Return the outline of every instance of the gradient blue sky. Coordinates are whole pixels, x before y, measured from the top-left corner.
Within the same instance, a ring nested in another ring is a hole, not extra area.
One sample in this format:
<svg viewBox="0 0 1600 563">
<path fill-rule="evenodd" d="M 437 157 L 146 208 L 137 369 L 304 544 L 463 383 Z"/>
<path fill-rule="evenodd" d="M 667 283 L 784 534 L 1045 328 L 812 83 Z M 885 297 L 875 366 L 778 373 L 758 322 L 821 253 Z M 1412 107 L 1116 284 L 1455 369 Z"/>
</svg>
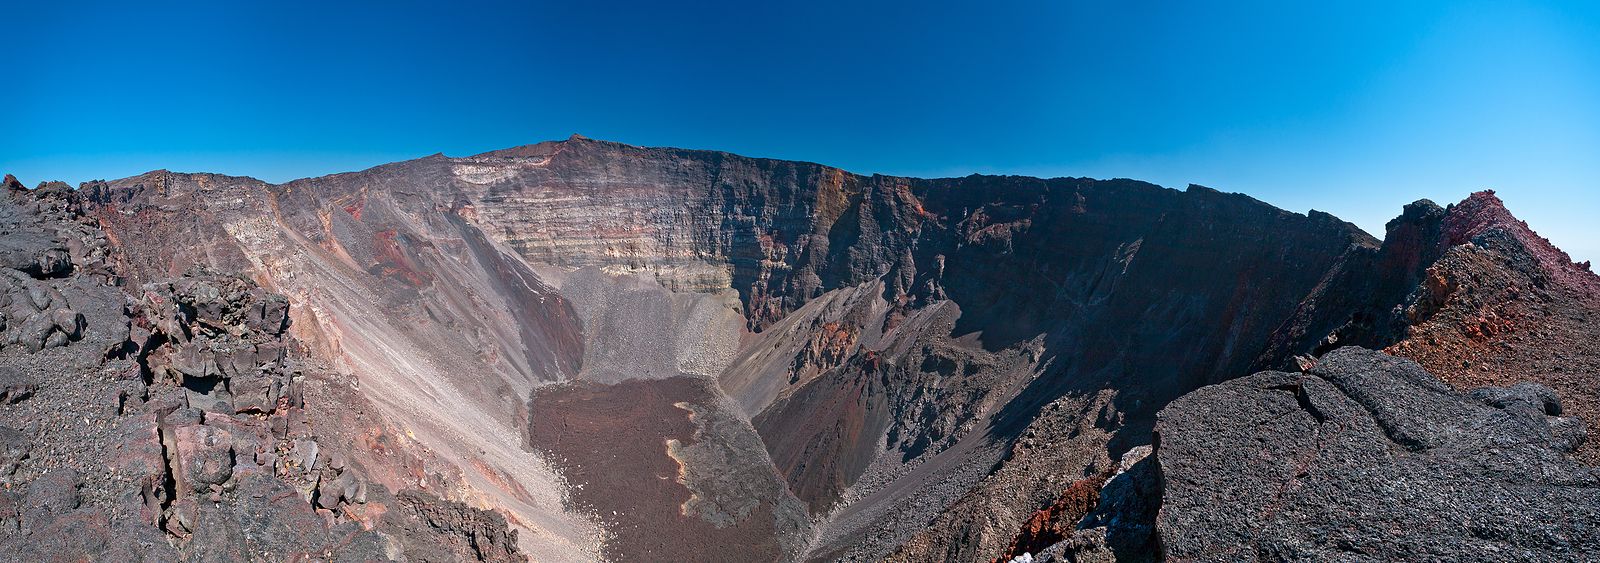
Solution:
<svg viewBox="0 0 1600 563">
<path fill-rule="evenodd" d="M 1600 259 L 1600 3 L 1424 2 L 1243 3 L 1019 1 L 870 3 L 822 1 L 783 3 L 570 2 L 436 7 L 415 3 L 272 2 L 246 8 L 231 2 L 167 3 L 6 2 L 0 63 L 0 168 L 29 182 L 123 177 L 156 168 L 252 175 L 272 182 L 342 171 L 439 152 L 461 155 L 577 134 L 635 144 L 680 146 L 827 163 L 858 172 L 924 176 L 964 175 L 972 172 L 1140 178 L 1176 188 L 1192 182 L 1248 194 L 1293 211 L 1329 210 L 1377 234 L 1403 203 L 1424 197 L 1448 204 L 1479 188 L 1495 187 L 1514 212 L 1580 259 Z"/>
</svg>

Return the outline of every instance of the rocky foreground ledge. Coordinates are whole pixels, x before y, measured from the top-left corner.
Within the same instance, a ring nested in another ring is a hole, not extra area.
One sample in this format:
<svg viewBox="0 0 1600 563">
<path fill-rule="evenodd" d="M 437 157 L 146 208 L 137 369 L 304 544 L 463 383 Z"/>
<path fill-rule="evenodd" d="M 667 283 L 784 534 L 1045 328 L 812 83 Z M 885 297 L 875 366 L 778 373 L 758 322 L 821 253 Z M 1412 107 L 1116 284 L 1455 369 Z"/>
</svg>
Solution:
<svg viewBox="0 0 1600 563">
<path fill-rule="evenodd" d="M 1600 472 L 1571 456 L 1587 437 L 1583 421 L 1563 415 L 1557 395 L 1545 385 L 1529 383 L 1459 392 L 1412 361 L 1361 348 L 1345 347 L 1326 354 L 1304 374 L 1268 371 L 1195 390 L 1160 411 L 1154 447 L 1131 450 L 1113 477 L 1098 476 L 1097 506 L 1072 523 L 1047 523 L 1033 539 L 1052 537 L 1048 547 L 1010 557 L 1010 562 L 1107 561 L 1590 561 L 1600 550 Z"/>
<path fill-rule="evenodd" d="M 1459 393 L 1411 361 L 1359 348 L 1345 348 L 1327 354 L 1306 374 L 1266 372 L 1197 390 L 1167 406 L 1158 417 L 1156 459 L 1164 491 L 1157 529 L 1164 552 L 1172 560 L 1227 561 L 1246 559 L 1335 561 L 1350 560 L 1558 561 L 1587 559 L 1600 552 L 1600 473 L 1568 456 L 1586 439 L 1582 422 L 1564 416 L 1554 391 L 1533 383 Z"/>
</svg>

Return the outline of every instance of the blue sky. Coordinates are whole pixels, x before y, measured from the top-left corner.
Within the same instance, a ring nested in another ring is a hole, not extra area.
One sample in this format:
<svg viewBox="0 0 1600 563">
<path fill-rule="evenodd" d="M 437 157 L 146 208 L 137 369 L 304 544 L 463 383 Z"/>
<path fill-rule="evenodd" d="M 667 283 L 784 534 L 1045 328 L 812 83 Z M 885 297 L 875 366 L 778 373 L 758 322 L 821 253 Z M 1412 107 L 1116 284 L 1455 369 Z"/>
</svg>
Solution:
<svg viewBox="0 0 1600 563">
<path fill-rule="evenodd" d="M 636 144 L 678 146 L 825 163 L 864 173 L 943 176 L 975 172 L 1138 178 L 1177 188 L 1192 183 L 1245 193 L 1288 209 L 1330 211 L 1378 234 L 1404 203 L 1421 198 L 1450 203 L 1477 189 L 1495 187 L 1514 212 L 1580 259 L 1600 259 L 1600 9 L 1592 2 L 1425 2 L 1246 3 L 1021 1 L 870 3 L 823 0 L 791 3 L 570 2 L 472 5 L 447 10 L 419 3 L 180 3 L 6 2 L 7 47 L 0 50 L 0 169 L 29 182 L 123 177 L 156 168 L 250 175 L 277 182 L 440 152 L 462 155 L 576 134 Z"/>
</svg>

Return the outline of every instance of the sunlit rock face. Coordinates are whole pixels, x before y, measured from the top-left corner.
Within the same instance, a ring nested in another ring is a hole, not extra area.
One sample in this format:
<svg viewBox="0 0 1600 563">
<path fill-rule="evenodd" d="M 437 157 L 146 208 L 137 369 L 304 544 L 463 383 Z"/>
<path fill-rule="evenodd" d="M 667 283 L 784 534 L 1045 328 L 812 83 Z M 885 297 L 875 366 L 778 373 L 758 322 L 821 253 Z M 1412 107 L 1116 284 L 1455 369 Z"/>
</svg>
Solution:
<svg viewBox="0 0 1600 563">
<path fill-rule="evenodd" d="M 476 224 L 530 261 L 568 267 L 596 266 L 613 273 L 644 272 L 671 290 L 706 292 L 733 288 L 741 297 L 750 328 L 759 330 L 825 290 L 882 275 L 907 250 L 921 220 L 906 179 L 864 177 L 816 164 L 745 158 L 723 153 L 645 148 L 574 138 L 564 142 L 539 144 L 454 160 L 451 168 Z"/>
<path fill-rule="evenodd" d="M 520 443 L 528 396 L 538 384 L 566 380 L 577 373 L 583 354 L 583 334 L 576 311 L 513 251 L 488 236 L 460 214 L 447 161 L 435 157 L 362 172 L 271 186 L 245 179 L 160 172 L 89 188 L 103 204 L 98 213 L 113 238 L 123 242 L 125 269 L 136 278 L 152 278 L 199 264 L 242 272 L 291 299 L 294 334 L 359 383 L 360 389 L 400 430 L 399 442 L 426 451 L 431 460 L 410 485 L 449 492 L 457 500 L 506 511 L 512 523 L 538 539 L 523 550 L 538 557 L 589 553 L 599 532 L 591 519 L 564 507 L 562 477 Z"/>
<path fill-rule="evenodd" d="M 1410 205 L 1382 243 L 1330 214 L 1293 214 L 1244 196 L 1193 186 L 1180 192 L 1137 181 L 979 176 L 928 180 L 854 174 L 826 166 L 679 149 L 643 148 L 576 137 L 461 158 L 436 155 L 366 170 L 274 185 L 239 177 L 161 172 L 83 187 L 81 211 L 107 241 L 95 259 L 134 287 L 204 268 L 239 274 L 288 299 L 289 333 L 374 408 L 339 419 L 389 429 L 352 440 L 351 456 L 378 470 L 378 481 L 505 514 L 521 553 L 537 560 L 713 560 L 739 553 L 762 559 L 987 560 L 1061 539 L 1089 551 L 1159 549 L 1116 528 L 1091 538 L 1072 535 L 1078 519 L 1109 518 L 1111 506 L 1150 504 L 1092 488 L 1130 489 L 1125 453 L 1148 444 L 1158 410 L 1191 390 L 1268 368 L 1292 370 L 1341 345 L 1359 344 L 1414 358 L 1458 386 L 1478 372 L 1440 367 L 1468 348 L 1500 378 L 1516 377 L 1516 356 L 1488 350 L 1548 350 L 1518 336 L 1531 315 L 1562 314 L 1559 338 L 1580 342 L 1594 277 L 1477 196 L 1455 209 Z M 1504 307 L 1517 298 L 1483 289 L 1482 272 L 1510 279 L 1547 305 Z M 1568 401 L 1581 419 L 1589 403 L 1581 391 Z M 1551 380 L 1565 397 L 1578 379 Z M 1451 329 L 1478 326 L 1458 345 Z"/>
</svg>

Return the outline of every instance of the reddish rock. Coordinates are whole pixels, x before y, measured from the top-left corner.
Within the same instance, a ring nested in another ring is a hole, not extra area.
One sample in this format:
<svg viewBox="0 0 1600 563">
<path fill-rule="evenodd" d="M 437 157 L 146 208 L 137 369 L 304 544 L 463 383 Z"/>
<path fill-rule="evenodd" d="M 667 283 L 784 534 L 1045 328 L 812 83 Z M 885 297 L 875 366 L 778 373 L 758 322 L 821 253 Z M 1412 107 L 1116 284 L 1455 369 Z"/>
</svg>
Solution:
<svg viewBox="0 0 1600 563">
<path fill-rule="evenodd" d="M 188 490 L 198 493 L 210 493 L 213 485 L 220 486 L 227 482 L 233 473 L 234 455 L 232 435 L 228 431 L 205 425 L 180 426 L 174 430 L 176 453 L 176 479 L 180 490 Z"/>
<path fill-rule="evenodd" d="M 1076 531 L 1078 523 L 1099 505 L 1101 489 L 1111 476 L 1109 472 L 1076 481 L 1063 492 L 1060 497 L 1049 506 L 1039 510 L 1030 517 L 1016 538 L 1004 553 L 992 560 L 992 563 L 1005 563 L 1025 554 L 1033 554 L 1064 540 Z"/>
<path fill-rule="evenodd" d="M 153 525 L 160 521 L 163 501 L 176 491 L 167 490 L 166 481 L 168 469 L 155 413 L 124 418 L 117 430 L 117 439 L 112 446 L 110 469 L 132 479 L 136 492 L 127 499 L 136 504 L 141 520 Z"/>
</svg>

